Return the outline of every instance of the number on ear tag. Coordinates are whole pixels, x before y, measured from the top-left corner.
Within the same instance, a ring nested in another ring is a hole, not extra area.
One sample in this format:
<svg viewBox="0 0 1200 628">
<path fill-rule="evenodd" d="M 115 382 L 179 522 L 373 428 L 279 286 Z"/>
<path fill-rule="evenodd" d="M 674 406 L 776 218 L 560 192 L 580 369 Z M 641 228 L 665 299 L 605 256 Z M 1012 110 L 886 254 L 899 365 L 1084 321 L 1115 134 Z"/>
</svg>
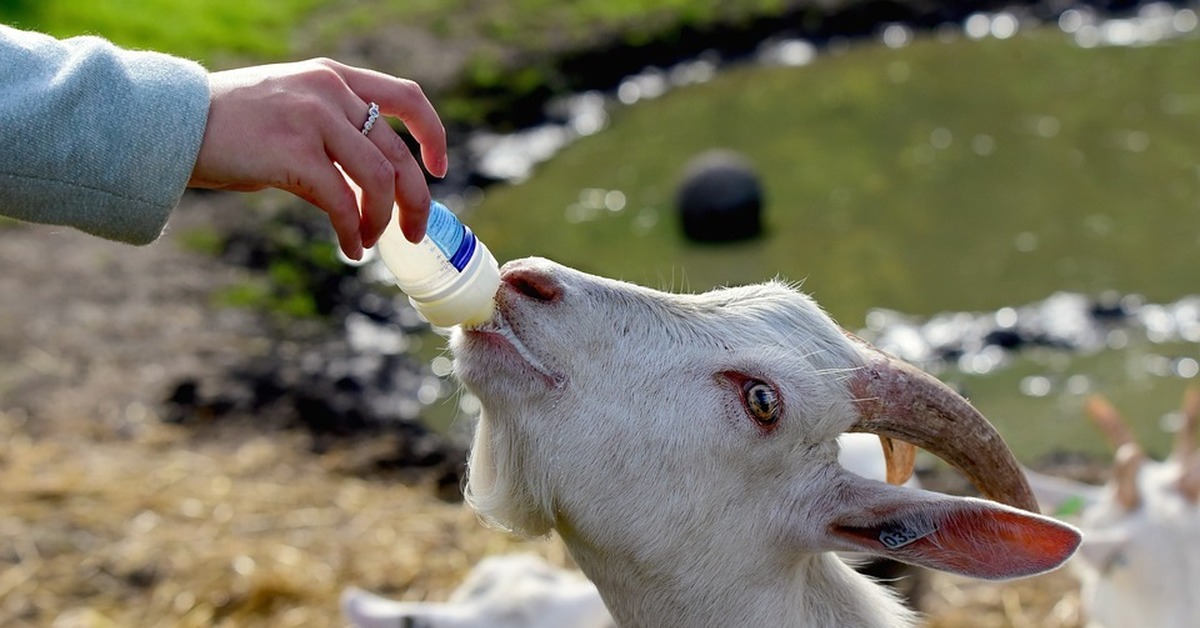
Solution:
<svg viewBox="0 0 1200 628">
<path fill-rule="evenodd" d="M 929 535 L 936 531 L 936 527 L 932 523 L 915 521 L 910 522 L 896 521 L 880 529 L 878 539 L 887 548 L 893 550 L 901 548 Z"/>
</svg>

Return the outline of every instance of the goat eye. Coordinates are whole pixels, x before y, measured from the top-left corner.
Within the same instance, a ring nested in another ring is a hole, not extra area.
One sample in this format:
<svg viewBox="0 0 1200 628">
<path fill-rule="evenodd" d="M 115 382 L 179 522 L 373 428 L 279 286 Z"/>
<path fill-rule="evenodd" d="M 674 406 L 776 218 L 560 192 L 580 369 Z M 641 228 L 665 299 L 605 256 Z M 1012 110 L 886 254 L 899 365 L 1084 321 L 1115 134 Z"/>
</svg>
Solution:
<svg viewBox="0 0 1200 628">
<path fill-rule="evenodd" d="M 778 421 L 780 409 L 779 399 L 776 390 L 769 385 L 760 381 L 746 381 L 744 385 L 744 400 L 751 417 L 761 425 L 772 425 Z"/>
</svg>

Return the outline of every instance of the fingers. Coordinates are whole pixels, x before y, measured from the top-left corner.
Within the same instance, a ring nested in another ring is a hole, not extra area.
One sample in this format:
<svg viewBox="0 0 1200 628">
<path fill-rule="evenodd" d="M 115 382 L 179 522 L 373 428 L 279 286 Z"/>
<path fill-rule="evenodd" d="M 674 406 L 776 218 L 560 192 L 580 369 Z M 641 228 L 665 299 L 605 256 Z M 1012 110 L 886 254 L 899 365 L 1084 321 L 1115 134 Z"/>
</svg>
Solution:
<svg viewBox="0 0 1200 628">
<path fill-rule="evenodd" d="M 445 176 L 448 167 L 446 133 L 438 114 L 417 83 L 373 71 L 339 64 L 339 68 L 352 91 L 365 101 L 378 103 L 383 113 L 400 119 L 420 145 L 422 161 L 430 173 L 440 178 Z"/>
<path fill-rule="evenodd" d="M 373 141 L 359 133 L 346 132 L 349 125 L 337 125 L 325 134 L 324 140 L 330 157 L 341 166 L 345 173 L 361 190 L 361 216 L 356 215 L 356 234 L 362 246 L 370 246 L 381 232 L 391 214 L 395 193 L 395 168 L 390 159 L 381 152 Z M 377 126 L 371 134 L 384 130 Z"/>
<path fill-rule="evenodd" d="M 414 243 L 420 241 L 425 235 L 431 200 L 431 196 L 426 183 L 424 173 L 402 140 L 392 129 L 387 128 L 391 146 L 384 154 L 399 155 L 399 163 L 393 158 L 393 164 L 396 168 L 394 196 L 400 209 L 399 218 L 401 229 L 407 239 Z M 380 231 L 385 226 L 387 217 L 385 216 Z"/>
<path fill-rule="evenodd" d="M 420 145 L 422 160 L 429 172 L 440 178 L 446 174 L 448 161 L 445 130 L 433 106 L 415 82 L 329 60 L 321 61 L 340 75 L 358 103 L 349 105 L 354 112 L 349 118 L 359 125 L 359 115 L 365 119 L 368 102 L 378 103 L 381 113 L 400 118 Z M 391 194 L 400 210 L 399 223 L 406 238 L 415 243 L 424 237 L 430 202 L 429 192 L 422 169 L 403 141 L 390 126 L 382 121 L 373 126 L 367 136 L 393 168 L 394 184 Z M 375 186 L 382 186 L 383 165 L 375 165 L 379 175 L 370 175 L 366 165 L 345 163 L 346 171 L 364 190 L 361 231 L 364 246 L 373 246 L 388 224 L 392 205 L 379 200 L 381 193 Z M 359 180 L 359 176 L 375 176 L 371 179 Z M 334 158 L 340 160 L 340 148 Z"/>
<path fill-rule="evenodd" d="M 361 260 L 364 251 L 360 229 L 359 202 L 342 173 L 329 162 L 325 166 L 307 170 L 302 180 L 296 181 L 294 185 L 283 187 L 323 210 L 327 214 L 338 239 L 339 246 L 348 258 L 355 260 Z"/>
<path fill-rule="evenodd" d="M 400 209 L 400 227 L 406 238 L 413 242 L 418 242 L 423 238 L 431 200 L 424 173 L 402 139 L 387 123 L 374 126 L 367 136 L 392 167 L 394 174 L 392 185 L 388 190 L 389 200 L 383 211 L 371 210 L 364 203 L 362 232 L 364 246 L 373 246 L 386 227 L 391 214 L 393 197 Z"/>
</svg>

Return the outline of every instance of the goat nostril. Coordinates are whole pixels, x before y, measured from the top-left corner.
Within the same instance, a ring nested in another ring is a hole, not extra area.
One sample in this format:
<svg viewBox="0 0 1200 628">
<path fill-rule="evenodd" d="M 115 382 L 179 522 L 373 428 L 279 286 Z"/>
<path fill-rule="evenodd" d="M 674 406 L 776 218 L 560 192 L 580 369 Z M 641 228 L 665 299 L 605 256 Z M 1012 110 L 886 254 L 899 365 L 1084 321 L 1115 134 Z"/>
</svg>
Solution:
<svg viewBox="0 0 1200 628">
<path fill-rule="evenodd" d="M 548 274 L 524 270 L 505 273 L 502 280 L 518 292 L 534 300 L 548 303 L 557 300 L 561 294 L 561 286 Z"/>
</svg>

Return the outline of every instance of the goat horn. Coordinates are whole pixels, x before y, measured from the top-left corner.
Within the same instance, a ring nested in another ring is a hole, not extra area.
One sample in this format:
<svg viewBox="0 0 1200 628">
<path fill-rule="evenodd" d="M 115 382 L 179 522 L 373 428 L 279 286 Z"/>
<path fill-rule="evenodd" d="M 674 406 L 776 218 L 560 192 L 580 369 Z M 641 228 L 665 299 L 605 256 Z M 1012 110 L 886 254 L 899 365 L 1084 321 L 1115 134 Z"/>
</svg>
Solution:
<svg viewBox="0 0 1200 628">
<path fill-rule="evenodd" d="M 925 449 L 962 471 L 985 497 L 1036 513 L 1038 509 L 1036 499 L 1019 465 L 992 425 L 968 402 L 942 382 L 911 365 L 882 353 L 851 335 L 850 337 L 863 345 L 866 366 L 854 373 L 850 386 L 860 417 L 848 431 L 866 432 L 898 439 Z"/>
<path fill-rule="evenodd" d="M 1183 420 L 1176 435 L 1172 457 L 1182 463 L 1186 463 L 1196 449 L 1196 440 L 1195 435 L 1196 425 L 1200 417 L 1200 388 L 1190 387 L 1185 391 L 1182 409 Z"/>
<path fill-rule="evenodd" d="M 1145 455 L 1140 445 L 1134 442 L 1128 442 L 1118 448 L 1115 457 L 1114 474 L 1113 478 L 1115 486 L 1117 502 L 1128 512 L 1135 510 L 1140 504 L 1141 499 L 1137 484 L 1138 472 L 1145 459 Z"/>
<path fill-rule="evenodd" d="M 879 437 L 886 464 L 886 480 L 889 484 L 902 485 L 910 479 L 914 471 L 916 454 L 916 447 L 910 443 L 880 435 Z"/>
<path fill-rule="evenodd" d="M 1145 456 L 1143 449 L 1136 441 L 1130 428 L 1113 405 L 1103 396 L 1095 395 L 1088 398 L 1084 406 L 1085 411 L 1107 438 L 1111 446 L 1116 450 L 1113 479 L 1117 502 L 1127 511 L 1132 511 L 1138 507 L 1141 500 L 1137 484 L 1137 476 Z"/>
<path fill-rule="evenodd" d="M 1185 464 L 1182 470 L 1178 485 L 1180 492 L 1186 500 L 1195 505 L 1200 499 L 1200 456 L 1192 456 L 1190 460 Z"/>
<path fill-rule="evenodd" d="M 1127 444 L 1136 442 L 1132 432 L 1115 407 L 1104 397 L 1096 395 L 1088 398 L 1085 404 L 1085 411 L 1108 439 L 1114 450 L 1118 449 Z"/>
</svg>

